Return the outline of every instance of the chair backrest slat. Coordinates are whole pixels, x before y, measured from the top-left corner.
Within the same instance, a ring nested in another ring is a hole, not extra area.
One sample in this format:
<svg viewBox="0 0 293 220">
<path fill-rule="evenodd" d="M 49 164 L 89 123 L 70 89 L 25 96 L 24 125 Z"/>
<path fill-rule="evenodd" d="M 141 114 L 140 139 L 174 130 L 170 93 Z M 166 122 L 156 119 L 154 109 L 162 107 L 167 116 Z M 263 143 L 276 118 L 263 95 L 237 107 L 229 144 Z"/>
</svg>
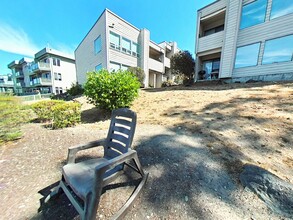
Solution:
<svg viewBox="0 0 293 220">
<path fill-rule="evenodd" d="M 136 113 L 126 108 L 120 108 L 122 109 L 113 110 L 112 113 L 110 126 L 108 134 L 106 141 L 105 152 L 105 157 L 110 158 L 112 158 L 127 152 L 131 146 L 136 126 Z"/>
<path fill-rule="evenodd" d="M 116 132 L 119 132 L 123 134 L 129 135 L 130 134 L 130 130 L 124 127 L 114 126 L 113 130 Z"/>
<path fill-rule="evenodd" d="M 116 150 L 117 151 L 121 153 L 124 153 L 128 151 L 128 149 L 120 143 L 115 142 L 111 141 L 110 143 L 109 141 L 108 147 L 109 147 Z"/>
</svg>

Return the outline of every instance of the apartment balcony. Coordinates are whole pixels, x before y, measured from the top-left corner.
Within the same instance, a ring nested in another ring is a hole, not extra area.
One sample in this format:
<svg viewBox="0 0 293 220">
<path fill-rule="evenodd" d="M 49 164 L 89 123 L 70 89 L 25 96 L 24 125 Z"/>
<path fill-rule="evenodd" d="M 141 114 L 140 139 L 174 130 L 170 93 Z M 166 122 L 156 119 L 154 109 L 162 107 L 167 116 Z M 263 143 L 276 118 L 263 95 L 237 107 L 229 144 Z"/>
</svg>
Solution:
<svg viewBox="0 0 293 220">
<path fill-rule="evenodd" d="M 31 73 L 29 74 L 32 75 L 36 73 L 45 72 L 47 72 L 51 70 L 50 68 L 50 64 L 48 63 L 41 62 L 37 62 L 37 63 L 32 64 L 30 68 Z"/>
<path fill-rule="evenodd" d="M 30 86 L 51 86 L 52 84 L 52 83 L 51 79 L 45 78 L 36 78 L 30 81 Z"/>
<path fill-rule="evenodd" d="M 16 73 L 15 71 L 15 78 L 24 78 L 24 76 L 22 72 L 17 71 Z"/>
<path fill-rule="evenodd" d="M 202 37 L 198 39 L 197 52 L 198 53 L 199 53 L 203 52 L 220 48 L 222 48 L 223 44 L 224 36 L 224 31 L 222 31 L 206 36 Z"/>
<path fill-rule="evenodd" d="M 149 58 L 149 69 L 156 71 L 161 73 L 164 72 L 164 68 L 163 63 L 158 61 L 151 58 Z"/>
<path fill-rule="evenodd" d="M 25 87 L 25 83 L 23 82 L 18 82 L 16 83 L 15 84 L 16 88 L 20 88 Z"/>
</svg>

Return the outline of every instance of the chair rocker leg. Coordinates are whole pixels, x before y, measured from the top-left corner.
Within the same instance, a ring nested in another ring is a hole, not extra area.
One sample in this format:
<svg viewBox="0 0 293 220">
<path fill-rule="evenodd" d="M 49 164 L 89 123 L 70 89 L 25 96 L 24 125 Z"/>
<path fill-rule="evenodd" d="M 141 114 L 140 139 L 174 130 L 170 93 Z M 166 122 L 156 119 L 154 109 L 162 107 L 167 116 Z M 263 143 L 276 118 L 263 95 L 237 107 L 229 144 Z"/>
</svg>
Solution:
<svg viewBox="0 0 293 220">
<path fill-rule="evenodd" d="M 57 187 L 56 185 L 56 187 L 52 190 L 54 191 L 50 191 L 52 192 L 45 198 L 44 203 L 47 203 L 52 197 L 56 197 L 60 195 L 62 193 L 62 189 L 60 185 L 60 182 Z"/>
<path fill-rule="evenodd" d="M 148 173 L 144 173 L 142 176 L 142 179 L 139 184 L 134 191 L 130 197 L 125 204 L 121 207 L 119 211 L 113 215 L 111 219 L 116 220 L 123 219 L 127 212 L 131 207 L 133 203 L 137 198 L 140 194 L 145 184 L 149 174 Z"/>
</svg>

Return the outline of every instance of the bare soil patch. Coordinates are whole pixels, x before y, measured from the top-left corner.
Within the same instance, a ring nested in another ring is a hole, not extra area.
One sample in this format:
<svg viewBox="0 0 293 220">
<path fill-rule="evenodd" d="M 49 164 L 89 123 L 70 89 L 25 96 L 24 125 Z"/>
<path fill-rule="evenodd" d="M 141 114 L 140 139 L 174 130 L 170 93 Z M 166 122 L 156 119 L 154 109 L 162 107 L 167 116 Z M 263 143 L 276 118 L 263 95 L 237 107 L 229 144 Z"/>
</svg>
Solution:
<svg viewBox="0 0 293 220">
<path fill-rule="evenodd" d="M 292 136 L 293 126 L 293 82 L 287 83 L 262 83 L 240 84 L 199 84 L 188 87 L 175 87 L 160 89 L 146 89 L 140 91 L 140 95 L 131 108 L 138 113 L 138 124 L 134 143 L 144 168 L 150 175 L 143 193 L 125 219 L 285 219 L 285 217 L 274 213 L 254 194 L 240 185 L 239 176 L 244 163 L 254 164 L 271 172 L 289 183 L 293 184 L 293 140 Z M 58 130 L 50 130 L 43 128 L 41 124 L 32 123 L 23 127 L 24 137 L 16 142 L 1 146 L 0 170 L 0 205 L 1 219 L 79 219 L 78 215 L 64 195 L 45 206 L 40 206 L 43 196 L 47 194 L 50 188 L 60 177 L 60 168 L 65 163 L 68 147 L 77 144 L 105 137 L 109 123 L 109 114 L 96 109 L 83 98 L 76 99 L 83 103 L 82 124 L 75 127 Z M 133 183 L 122 189 L 109 190 L 103 195 L 99 210 L 98 217 L 102 219 L 109 217 L 115 209 L 131 191 Z M 100 154 L 101 152 L 89 151 L 80 155 L 80 159 L 89 158 Z"/>
</svg>

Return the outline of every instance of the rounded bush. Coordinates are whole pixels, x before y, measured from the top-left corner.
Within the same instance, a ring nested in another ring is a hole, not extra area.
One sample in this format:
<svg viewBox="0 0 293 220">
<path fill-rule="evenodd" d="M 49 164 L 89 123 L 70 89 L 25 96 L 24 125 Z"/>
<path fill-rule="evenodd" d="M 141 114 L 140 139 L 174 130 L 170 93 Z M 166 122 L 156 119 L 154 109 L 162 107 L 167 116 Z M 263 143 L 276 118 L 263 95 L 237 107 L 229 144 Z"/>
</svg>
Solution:
<svg viewBox="0 0 293 220">
<path fill-rule="evenodd" d="M 80 122 L 81 118 L 81 105 L 80 103 L 72 102 L 67 102 L 60 100 L 47 100 L 45 101 L 41 101 L 36 103 L 32 105 L 32 108 L 37 115 L 39 120 L 43 121 L 44 122 L 49 122 L 51 127 L 54 129 L 68 127 L 72 126 Z"/>
<path fill-rule="evenodd" d="M 134 100 L 138 95 L 138 90 L 140 87 L 140 83 L 135 75 L 128 71 L 119 71 L 110 73 L 108 70 L 103 69 L 97 72 L 92 72 L 88 73 L 88 77 L 87 81 L 84 86 L 84 94 L 88 97 L 89 101 L 97 107 L 102 109 L 109 110 L 117 109 L 118 108 L 129 107 Z"/>
</svg>

